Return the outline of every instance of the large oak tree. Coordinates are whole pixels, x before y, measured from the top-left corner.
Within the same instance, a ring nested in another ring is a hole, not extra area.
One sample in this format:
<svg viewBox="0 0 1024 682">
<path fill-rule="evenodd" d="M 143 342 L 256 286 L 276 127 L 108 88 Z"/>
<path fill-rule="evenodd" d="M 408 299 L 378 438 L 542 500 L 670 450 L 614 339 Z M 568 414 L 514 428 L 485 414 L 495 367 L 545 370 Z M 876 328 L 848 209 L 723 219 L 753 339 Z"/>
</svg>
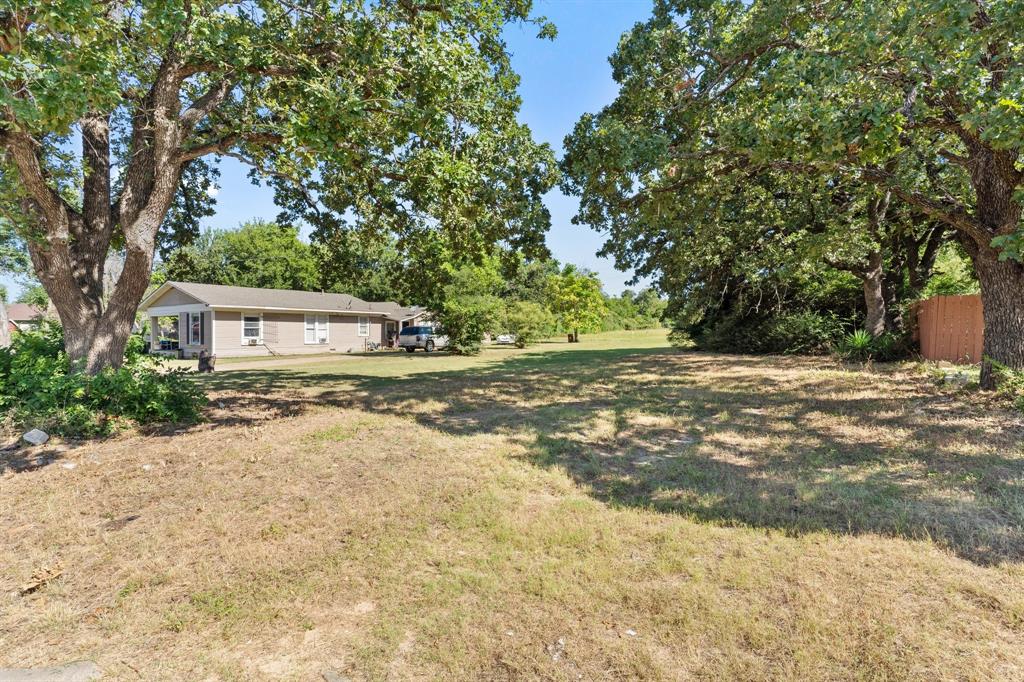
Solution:
<svg viewBox="0 0 1024 682">
<path fill-rule="evenodd" d="M 1024 14 L 1015 0 L 843 0 L 746 2 L 741 0 L 657 0 L 653 17 L 628 33 L 611 61 L 621 89 L 618 99 L 599 115 L 582 119 L 571 143 L 575 188 L 586 200 L 597 191 L 620 193 L 625 206 L 668 192 L 686 193 L 688 184 L 740 171 L 787 173 L 795 179 L 827 179 L 875 186 L 875 197 L 892 196 L 921 215 L 948 226 L 972 259 L 980 281 L 985 321 L 985 355 L 1015 369 L 1024 369 L 1024 270 L 1019 257 L 1022 232 L 1024 121 Z M 628 152 L 603 161 L 587 149 L 610 145 Z M 983 364 L 982 385 L 993 385 L 991 362 Z M 861 219 L 857 231 L 867 230 L 870 222 Z"/>
<path fill-rule="evenodd" d="M 551 152 L 515 122 L 519 99 L 500 31 L 510 22 L 536 22 L 547 36 L 552 28 L 530 17 L 529 0 L 423 2 L 419 0 L 315 0 L 216 2 L 200 0 L 65 0 L 38 2 L 8 2 L 0 12 L 0 209 L 28 243 L 34 269 L 61 317 L 69 356 L 90 373 L 120 363 L 138 303 L 146 290 L 162 226 L 189 213 L 188 183 L 206 176 L 203 158 L 226 154 L 250 164 L 262 175 L 306 198 L 313 211 L 322 198 L 309 196 L 302 183 L 317 181 L 337 212 L 381 230 L 409 225 L 384 216 L 415 216 L 416 229 L 445 233 L 455 246 L 483 241 L 534 239 L 548 227 L 537 190 L 550 186 Z M 124 250 L 124 268 L 109 298 L 102 295 L 104 261 L 111 248 Z M 518 213 L 504 221 L 500 208 L 518 206 Z"/>
</svg>

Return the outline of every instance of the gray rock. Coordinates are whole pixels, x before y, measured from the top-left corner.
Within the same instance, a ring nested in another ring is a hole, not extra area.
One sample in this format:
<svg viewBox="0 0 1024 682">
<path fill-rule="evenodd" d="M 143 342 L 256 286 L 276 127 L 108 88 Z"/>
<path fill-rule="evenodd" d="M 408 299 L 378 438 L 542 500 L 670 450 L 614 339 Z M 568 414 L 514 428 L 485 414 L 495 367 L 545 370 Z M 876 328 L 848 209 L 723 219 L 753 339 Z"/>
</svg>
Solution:
<svg viewBox="0 0 1024 682">
<path fill-rule="evenodd" d="M 89 682 L 93 680 L 98 680 L 101 676 L 100 668 L 92 661 L 77 661 L 63 665 L 44 668 L 12 669 L 0 669 L 0 682 Z"/>
<path fill-rule="evenodd" d="M 966 386 L 970 379 L 969 375 L 965 372 L 955 370 L 945 372 L 943 379 L 944 384 L 953 386 L 962 387 Z"/>
<path fill-rule="evenodd" d="M 325 682 L 349 682 L 349 678 L 342 675 L 333 671 L 327 670 L 322 673 L 322 676 Z"/>
<path fill-rule="evenodd" d="M 40 445 L 46 443 L 49 439 L 49 435 L 45 432 L 38 429 L 34 429 L 22 435 L 22 438 L 31 445 Z"/>
</svg>

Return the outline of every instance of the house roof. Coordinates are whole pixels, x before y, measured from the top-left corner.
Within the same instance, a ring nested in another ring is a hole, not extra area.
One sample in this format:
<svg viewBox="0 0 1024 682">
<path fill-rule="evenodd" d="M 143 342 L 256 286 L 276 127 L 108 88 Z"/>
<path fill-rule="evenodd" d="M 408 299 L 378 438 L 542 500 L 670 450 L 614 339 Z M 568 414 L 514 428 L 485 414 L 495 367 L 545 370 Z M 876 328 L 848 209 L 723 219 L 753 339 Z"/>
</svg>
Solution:
<svg viewBox="0 0 1024 682">
<path fill-rule="evenodd" d="M 404 307 L 394 302 L 371 302 L 370 305 L 374 306 L 374 310 L 380 310 L 387 316 L 393 319 L 406 319 L 420 315 L 426 312 L 425 308 L 418 306 L 412 306 Z"/>
<path fill-rule="evenodd" d="M 45 311 L 34 306 L 26 304 L 14 303 L 6 306 L 7 316 L 9 320 L 16 322 L 26 322 L 34 320 L 43 316 Z"/>
<path fill-rule="evenodd" d="M 145 309 L 172 287 L 211 307 L 286 310 L 349 313 L 368 313 L 385 316 L 395 320 L 407 319 L 422 313 L 425 309 L 418 307 L 404 307 L 394 302 L 369 302 L 346 294 L 243 287 L 170 281 L 161 286 L 143 301 L 139 308 Z"/>
</svg>

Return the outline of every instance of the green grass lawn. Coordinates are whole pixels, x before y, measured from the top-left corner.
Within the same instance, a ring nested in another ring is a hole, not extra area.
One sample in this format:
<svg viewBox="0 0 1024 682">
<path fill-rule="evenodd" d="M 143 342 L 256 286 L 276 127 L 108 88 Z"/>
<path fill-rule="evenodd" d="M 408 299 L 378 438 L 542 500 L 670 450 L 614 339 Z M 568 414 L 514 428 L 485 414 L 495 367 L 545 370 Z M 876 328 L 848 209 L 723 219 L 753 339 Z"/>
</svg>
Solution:
<svg viewBox="0 0 1024 682">
<path fill-rule="evenodd" d="M 554 341 L 525 350 L 493 348 L 472 359 L 434 353 L 298 358 L 262 369 L 248 365 L 197 378 L 212 394 L 207 423 L 175 433 L 136 434 L 51 455 L 45 466 L 1 474 L 2 556 L 10 557 L 0 589 L 0 667 L 92 657 L 111 679 L 313 679 L 327 668 L 353 679 L 1020 679 L 1024 674 L 1024 429 L 1018 417 L 974 395 L 945 392 L 913 364 L 864 370 L 820 358 L 739 357 L 670 349 L 662 330 L 587 336 L 580 345 Z M 15 590 L 38 568 L 59 561 L 64 574 L 30 596 Z"/>
</svg>

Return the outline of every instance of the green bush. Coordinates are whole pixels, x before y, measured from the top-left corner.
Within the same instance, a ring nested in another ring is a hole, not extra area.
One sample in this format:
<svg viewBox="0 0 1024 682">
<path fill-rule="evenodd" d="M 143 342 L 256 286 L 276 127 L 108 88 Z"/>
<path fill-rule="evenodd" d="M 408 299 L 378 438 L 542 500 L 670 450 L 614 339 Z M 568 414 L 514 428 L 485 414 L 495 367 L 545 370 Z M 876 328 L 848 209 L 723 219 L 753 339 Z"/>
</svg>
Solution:
<svg viewBox="0 0 1024 682">
<path fill-rule="evenodd" d="M 873 338 L 866 330 L 857 330 L 849 334 L 836 344 L 835 351 L 838 356 L 846 360 L 863 362 L 870 360 L 885 362 L 896 360 L 907 357 L 910 353 L 910 343 L 906 336 L 887 332 Z"/>
<path fill-rule="evenodd" d="M 554 333 L 555 327 L 554 316 L 542 305 L 528 301 L 516 301 L 509 305 L 507 311 L 507 325 L 509 332 L 516 336 L 515 346 L 522 348 Z"/>
<path fill-rule="evenodd" d="M 872 344 L 874 339 L 868 332 L 862 329 L 858 329 L 844 337 L 836 346 L 836 351 L 839 356 L 845 359 L 855 361 L 864 361 L 869 359 L 871 355 Z"/>
<path fill-rule="evenodd" d="M 992 364 L 996 380 L 996 394 L 1009 400 L 1018 412 L 1024 413 L 1024 371 L 1016 371 L 989 358 L 988 361 Z"/>
<path fill-rule="evenodd" d="M 206 400 L 201 390 L 182 370 L 162 371 L 156 358 L 144 354 L 142 338 L 134 337 L 130 340 L 122 368 L 105 370 L 93 377 L 73 370 L 64 349 L 62 329 L 56 323 L 45 322 L 36 329 L 17 334 L 9 348 L 0 349 L 0 412 L 15 426 L 37 428 L 64 436 L 87 437 L 108 435 L 124 425 L 138 424 L 194 422 L 200 418 L 200 410 Z"/>
<path fill-rule="evenodd" d="M 979 292 L 979 284 L 970 260 L 960 245 L 953 243 L 946 243 L 940 250 L 937 256 L 932 275 L 918 296 L 922 300 L 938 295 L 956 295 L 975 294 Z"/>
<path fill-rule="evenodd" d="M 479 353 L 484 334 L 492 331 L 499 317 L 500 299 L 487 295 L 465 295 L 450 298 L 444 302 L 439 315 L 442 333 L 448 336 L 448 348 L 455 353 L 466 355 Z"/>
<path fill-rule="evenodd" d="M 695 335 L 694 340 L 701 349 L 723 352 L 751 354 L 825 354 L 843 334 L 843 325 L 835 316 L 808 311 L 802 311 L 771 317 L 743 317 L 732 315 L 724 317 Z"/>
</svg>

